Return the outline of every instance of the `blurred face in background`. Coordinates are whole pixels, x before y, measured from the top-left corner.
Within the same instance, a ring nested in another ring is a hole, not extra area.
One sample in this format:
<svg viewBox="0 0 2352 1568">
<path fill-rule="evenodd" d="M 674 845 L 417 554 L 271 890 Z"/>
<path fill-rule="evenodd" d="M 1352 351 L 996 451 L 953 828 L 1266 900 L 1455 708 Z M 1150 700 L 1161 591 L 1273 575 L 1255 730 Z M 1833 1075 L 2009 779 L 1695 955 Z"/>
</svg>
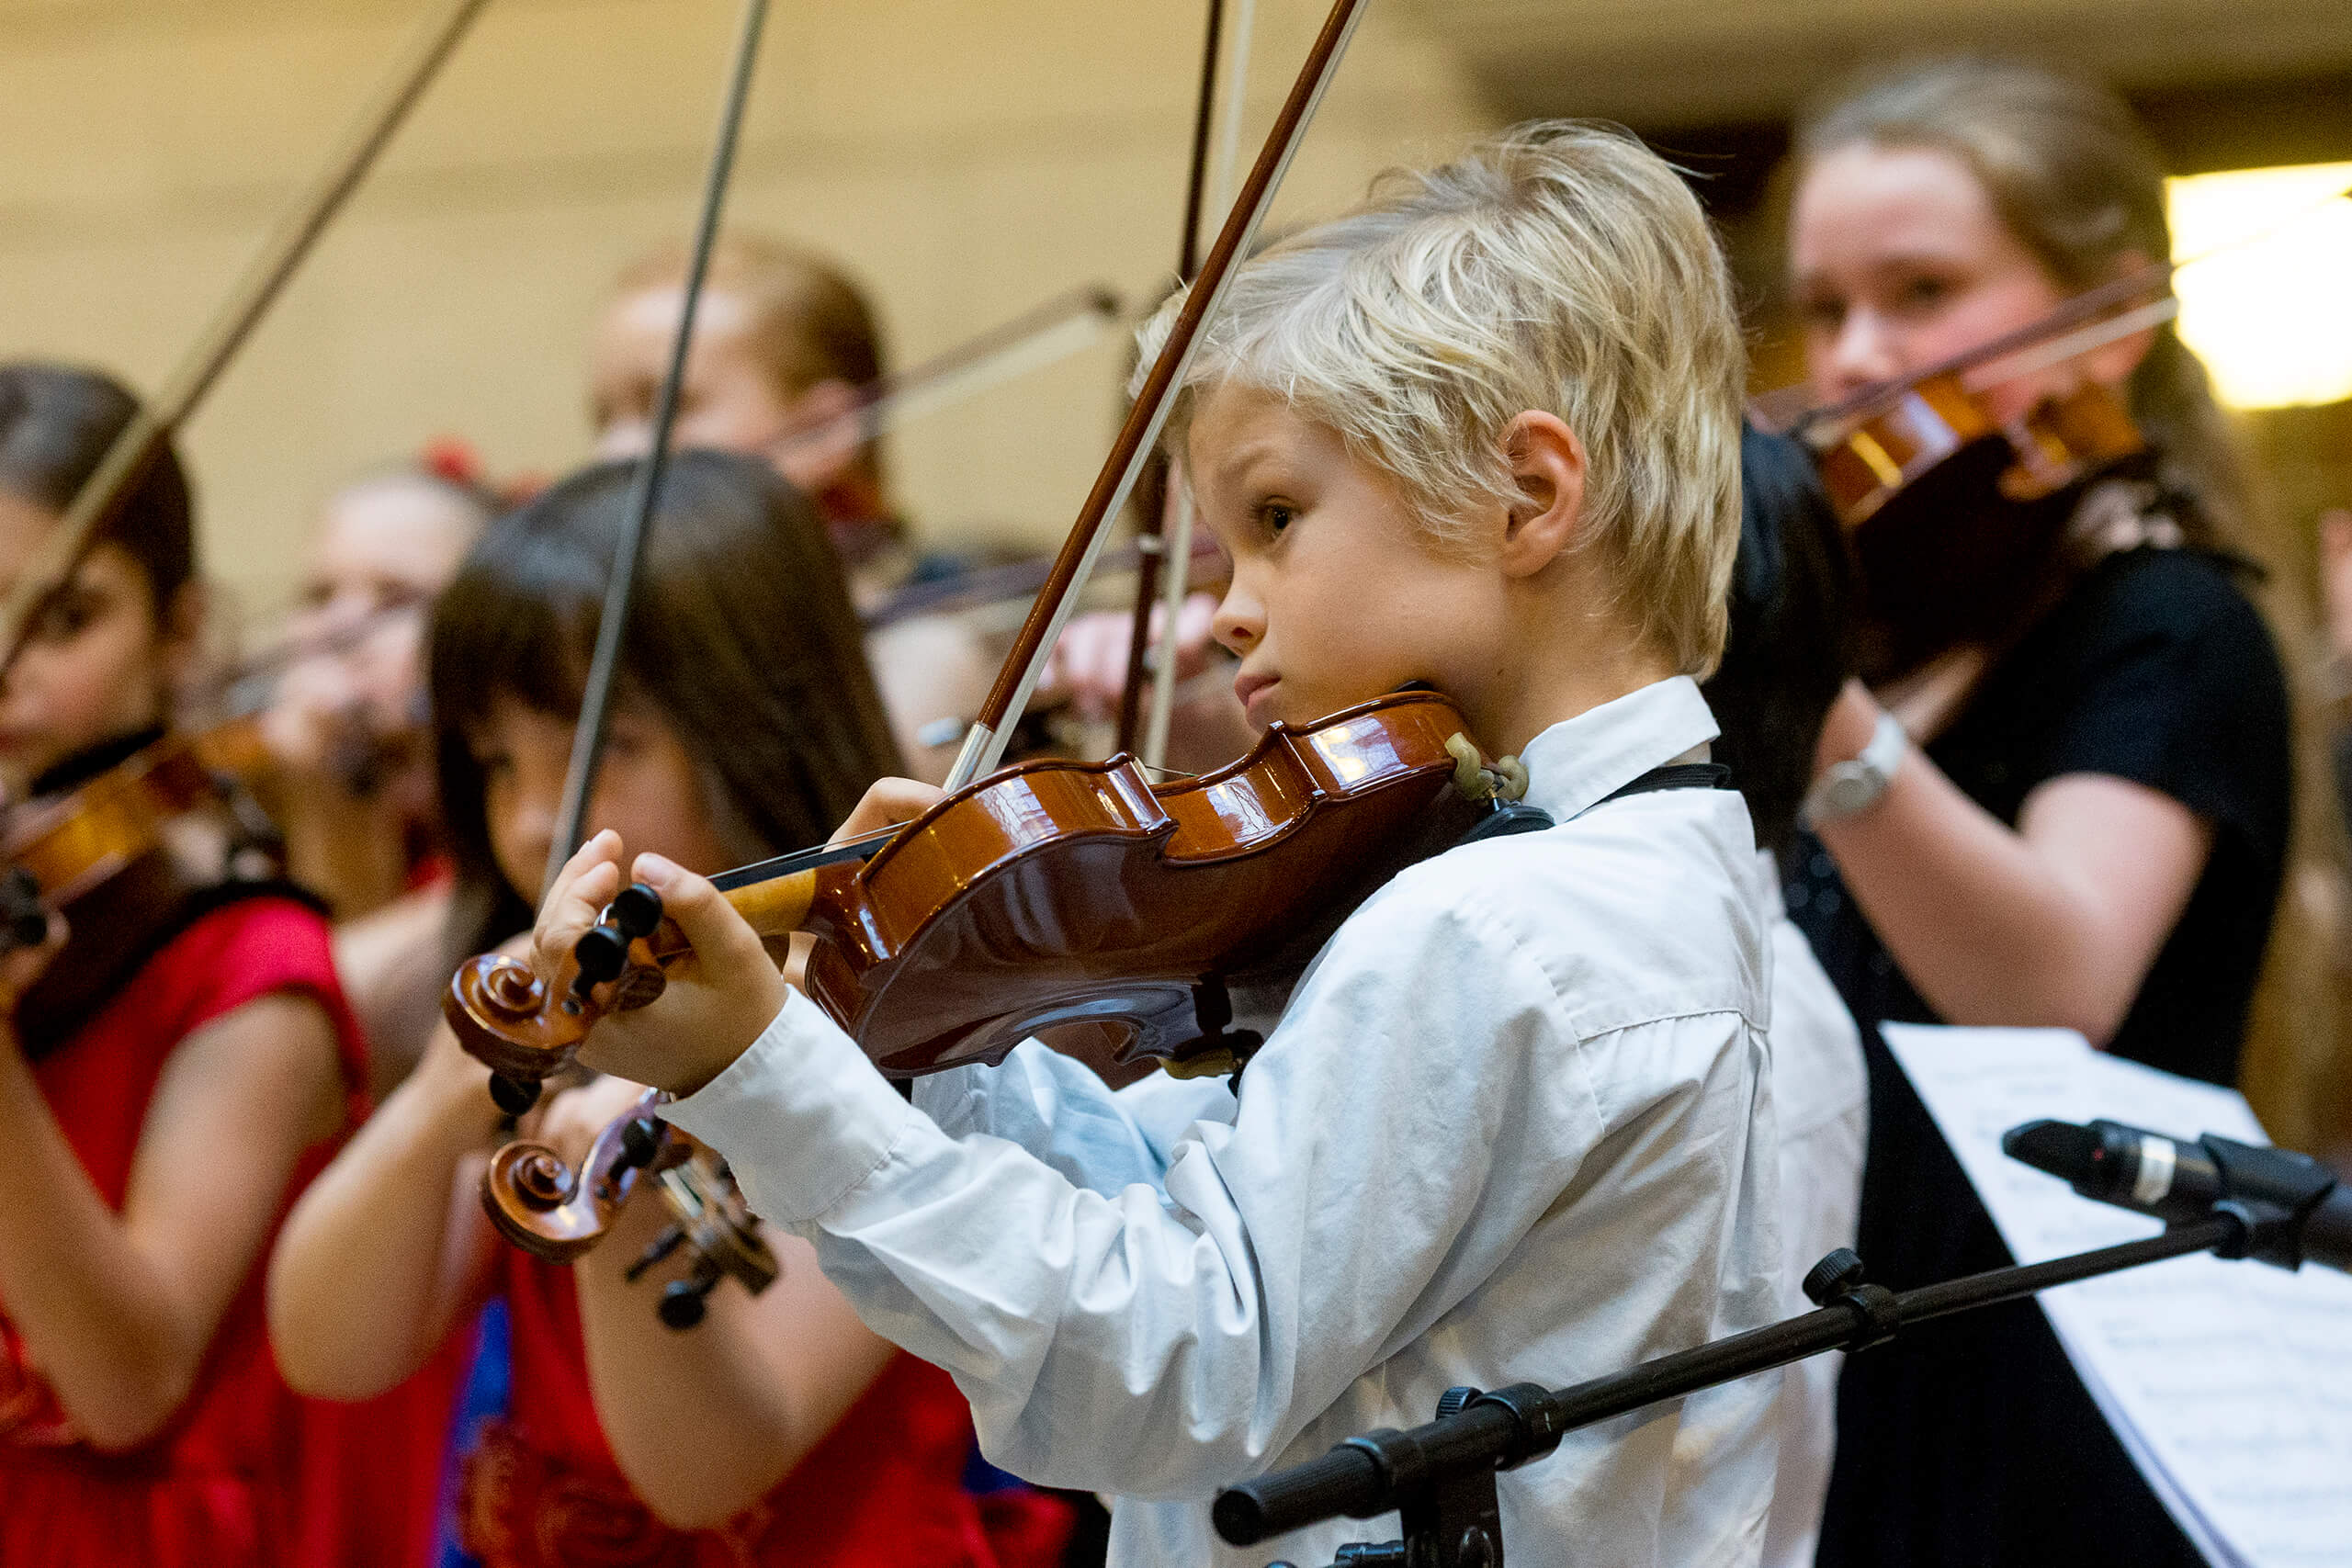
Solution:
<svg viewBox="0 0 2352 1568">
<path fill-rule="evenodd" d="M 432 480 L 398 474 L 349 487 L 327 503 L 287 637 L 299 655 L 282 674 L 262 723 L 266 741 L 279 762 L 298 773 L 324 773 L 366 794 L 388 782 L 385 774 L 423 761 L 427 718 L 421 643 L 426 610 L 454 574 L 484 523 L 483 510 Z"/>
<path fill-rule="evenodd" d="M 0 685 L 0 782 L 10 799 L 21 799 L 39 774 L 85 750 L 164 721 L 173 685 L 193 651 L 196 595 L 189 593 L 160 617 L 146 571 L 127 551 L 110 542 L 91 547 L 74 574 L 31 620 L 21 651 Z M 27 569 L 59 519 L 40 505 L 0 492 L 0 587 Z"/>
<path fill-rule="evenodd" d="M 1792 205 L 1789 228 L 1791 284 L 1815 397 L 1828 402 L 1878 381 L 1911 372 L 2040 319 L 2070 292 L 2002 220 L 1983 184 L 1962 158 L 1941 148 L 1856 142 L 1816 156 L 1804 166 Z M 2113 386 L 2127 378 L 2147 349 L 2150 334 L 2141 332 L 2065 364 L 2001 382 L 1982 394 L 1995 419 L 2007 421 L 2083 376 Z M 2120 259 L 2125 270 L 2145 264 L 2136 254 Z"/>
<path fill-rule="evenodd" d="M 854 418 L 824 424 L 827 416 L 853 411 L 856 390 L 841 380 L 825 380 L 797 394 L 786 393 L 763 353 L 751 309 L 740 296 L 723 288 L 707 289 L 700 301 L 676 418 L 674 447 L 723 450 L 767 458 L 796 487 L 814 496 L 840 479 L 858 456 L 862 433 Z M 648 449 L 660 389 L 667 370 L 683 307 L 683 289 L 664 285 L 622 294 L 605 310 L 592 342 L 591 414 L 599 458 L 639 457 Z"/>
</svg>

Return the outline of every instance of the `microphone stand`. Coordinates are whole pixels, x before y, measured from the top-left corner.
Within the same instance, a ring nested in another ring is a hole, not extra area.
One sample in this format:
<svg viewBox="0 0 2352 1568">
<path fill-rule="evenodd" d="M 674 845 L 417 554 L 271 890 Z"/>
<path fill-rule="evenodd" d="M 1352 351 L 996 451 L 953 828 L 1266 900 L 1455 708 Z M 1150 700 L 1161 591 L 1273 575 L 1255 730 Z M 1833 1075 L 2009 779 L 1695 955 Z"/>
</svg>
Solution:
<svg viewBox="0 0 2352 1568">
<path fill-rule="evenodd" d="M 1850 1249 L 1833 1250 L 1810 1270 L 1802 1285 L 1816 1311 L 1648 1361 L 1638 1368 L 1555 1391 L 1526 1382 L 1494 1391 L 1452 1388 L 1440 1400 L 1437 1419 L 1408 1431 L 1381 1429 L 1345 1440 L 1323 1457 L 1225 1489 L 1215 1500 L 1212 1521 L 1226 1542 L 1240 1547 L 1342 1515 L 1364 1519 L 1398 1511 L 1405 1534 L 1400 1540 L 1344 1546 L 1332 1568 L 1501 1568 L 1505 1559 L 1494 1475 L 1550 1454 L 1569 1432 L 1834 1349 L 1859 1352 L 1886 1343 L 1915 1324 L 2023 1297 L 2053 1287 L 2197 1252 L 2299 1268 L 2304 1223 L 2335 1183 L 2332 1173 L 2323 1173 L 2315 1189 L 2299 1173 L 2223 1197 L 2200 1216 L 2177 1221 L 2155 1236 L 2039 1263 L 1996 1269 L 1899 1292 L 1865 1281 L 1863 1261 Z"/>
</svg>

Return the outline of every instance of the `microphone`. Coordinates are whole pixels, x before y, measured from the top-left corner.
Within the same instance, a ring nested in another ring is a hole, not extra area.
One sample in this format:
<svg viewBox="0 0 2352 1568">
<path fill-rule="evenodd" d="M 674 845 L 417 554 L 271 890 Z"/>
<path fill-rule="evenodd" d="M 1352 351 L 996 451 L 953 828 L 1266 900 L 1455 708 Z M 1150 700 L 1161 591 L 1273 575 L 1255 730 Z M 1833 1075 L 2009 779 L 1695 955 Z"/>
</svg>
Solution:
<svg viewBox="0 0 2352 1568">
<path fill-rule="evenodd" d="M 2102 1119 L 2080 1125 L 2051 1120 L 2037 1120 L 2008 1130 L 2001 1140 L 2004 1154 L 2069 1182 L 2079 1195 L 2176 1223 L 2205 1217 L 2227 1204 L 2249 1220 L 2248 1256 L 2291 1269 L 2306 1260 L 2352 1273 L 2352 1191 L 2330 1168 L 2301 1153 L 2244 1144 L 2211 1134 L 2188 1141 Z"/>
</svg>

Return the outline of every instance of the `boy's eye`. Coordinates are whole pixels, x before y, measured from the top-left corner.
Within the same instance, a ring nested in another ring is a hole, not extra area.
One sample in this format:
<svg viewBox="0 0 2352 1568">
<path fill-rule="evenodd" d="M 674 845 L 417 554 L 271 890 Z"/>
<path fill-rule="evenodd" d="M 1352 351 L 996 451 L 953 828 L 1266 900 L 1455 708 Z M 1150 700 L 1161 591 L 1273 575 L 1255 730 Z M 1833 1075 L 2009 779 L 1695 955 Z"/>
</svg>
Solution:
<svg viewBox="0 0 2352 1568">
<path fill-rule="evenodd" d="M 1825 297 L 1807 297 L 1799 301 L 1799 315 L 1809 329 L 1834 333 L 1841 326 L 1846 313 L 1844 300 Z"/>
<path fill-rule="evenodd" d="M 1279 536 L 1297 518 L 1296 509 L 1286 502 L 1270 501 L 1261 504 L 1259 517 L 1261 525 L 1269 535 Z"/>
</svg>

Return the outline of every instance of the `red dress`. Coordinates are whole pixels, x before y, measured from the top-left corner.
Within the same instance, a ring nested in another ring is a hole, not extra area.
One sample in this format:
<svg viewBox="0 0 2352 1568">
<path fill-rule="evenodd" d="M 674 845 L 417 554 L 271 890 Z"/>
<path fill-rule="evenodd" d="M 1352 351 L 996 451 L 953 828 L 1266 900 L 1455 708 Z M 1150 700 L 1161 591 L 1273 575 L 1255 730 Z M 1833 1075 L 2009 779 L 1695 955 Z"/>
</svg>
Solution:
<svg viewBox="0 0 2352 1568">
<path fill-rule="evenodd" d="M 187 1399 L 163 1432 L 137 1451 L 113 1456 L 85 1447 L 26 1357 L 23 1342 L 0 1311 L 0 1563 L 53 1565 L 186 1564 L 189 1568 L 276 1567 L 292 1559 L 301 1459 L 300 1407 L 277 1373 L 265 1334 L 262 1261 L 258 1260 L 220 1324 Z M 179 1043 L 200 1026 L 261 996 L 288 991 L 314 997 L 333 1020 L 345 1084 L 363 1082 L 362 1045 L 334 972 L 327 923 L 310 908 L 289 898 L 261 896 L 210 911 L 172 939 L 76 1033 L 33 1066 L 36 1078 L 62 1131 L 105 1201 L 120 1207 L 148 1106 L 164 1066 Z M 324 1145 L 307 1154 L 287 1201 L 328 1155 Z"/>
<path fill-rule="evenodd" d="M 604 1438 L 590 1393 L 574 1283 L 570 1270 L 503 1247 L 500 1273 L 512 1323 L 512 1410 L 468 1460 L 460 1492 L 459 1540 L 488 1568 L 729 1568 L 789 1563 L 800 1568 L 1040 1568 L 1057 1560 L 1069 1517 L 1057 1500 L 1030 1495 L 1051 1519 L 1029 1519 L 1023 1545 L 1010 1548 L 1020 1532 L 992 1533 L 961 1480 L 972 1444 L 968 1408 L 944 1371 L 899 1354 L 829 1435 L 765 1496 L 719 1530 L 678 1531 L 662 1524 L 632 1494 Z"/>
</svg>

